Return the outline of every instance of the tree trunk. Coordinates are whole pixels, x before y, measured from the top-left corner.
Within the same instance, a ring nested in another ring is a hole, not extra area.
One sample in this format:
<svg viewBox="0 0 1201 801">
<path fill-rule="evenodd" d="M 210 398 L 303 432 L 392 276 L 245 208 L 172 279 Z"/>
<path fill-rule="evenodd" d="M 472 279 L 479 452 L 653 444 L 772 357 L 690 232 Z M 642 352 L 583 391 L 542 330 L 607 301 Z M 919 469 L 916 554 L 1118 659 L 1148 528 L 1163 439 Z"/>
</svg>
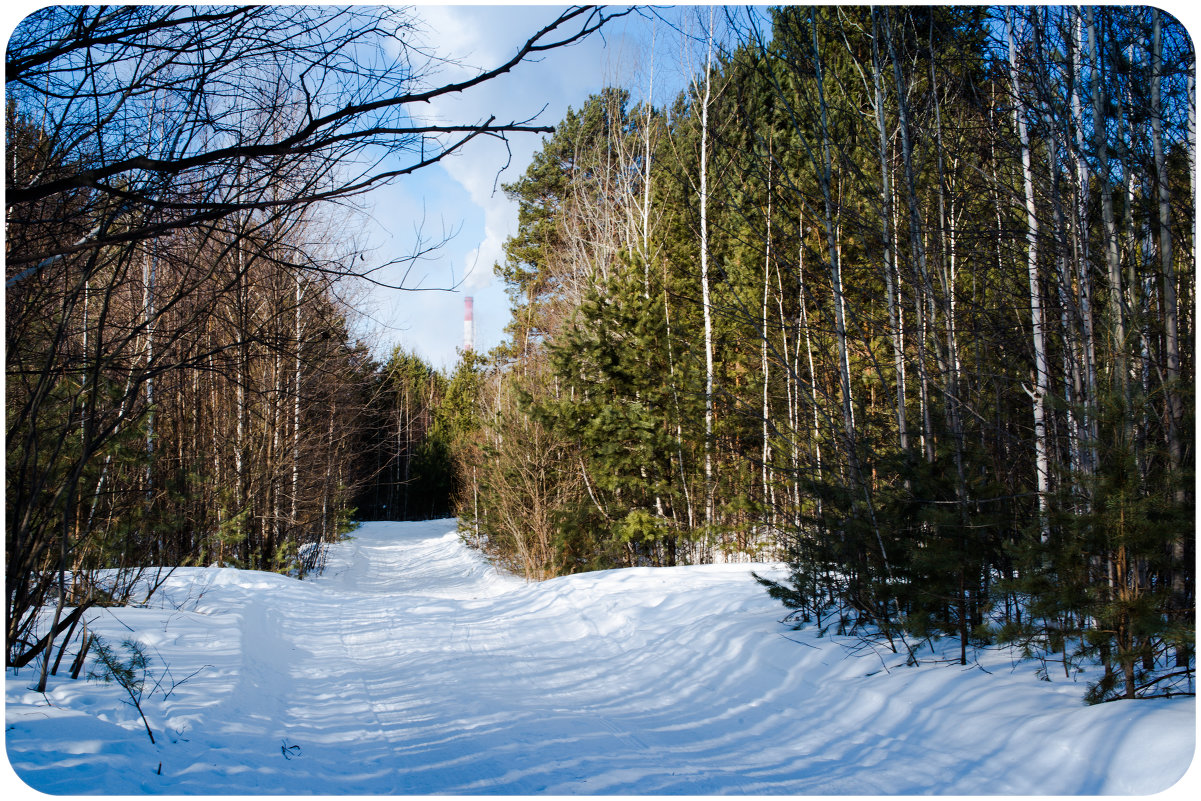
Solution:
<svg viewBox="0 0 1201 801">
<path fill-rule="evenodd" d="M 1032 397 L 1036 456 L 1036 478 L 1039 501 L 1040 540 L 1045 543 L 1049 540 L 1049 519 L 1048 515 L 1049 471 L 1046 418 L 1046 398 L 1049 393 L 1042 301 L 1037 264 L 1039 241 L 1039 226 L 1035 204 L 1030 148 L 1027 130 L 1025 107 L 1018 70 L 1016 42 L 1014 38 L 1012 9 L 1006 12 L 1006 29 L 1009 46 L 1009 65 L 1015 105 L 1014 113 L 1019 136 L 1027 218 L 1027 262 L 1036 381 L 1034 390 L 1027 390 Z"/>
<path fill-rule="evenodd" d="M 843 421 L 850 460 L 854 460 L 855 427 L 852 404 L 849 361 L 840 259 L 840 251 L 834 225 L 834 208 L 831 185 L 832 179 L 832 169 L 826 103 L 823 82 L 823 66 L 820 54 L 816 18 L 811 15 L 812 42 L 819 104 L 821 148 L 821 162 L 818 166 L 818 179 L 823 201 L 824 214 L 823 221 L 828 253 L 828 262 L 834 299 L 835 327 L 839 365 L 839 373 Z"/>
<path fill-rule="evenodd" d="M 713 459 L 714 391 L 714 357 L 709 275 L 708 194 L 709 108 L 711 94 L 711 82 L 713 39 L 713 8 L 711 7 L 707 35 L 707 51 L 704 75 L 705 81 L 701 113 L 702 123 L 700 165 L 700 215 L 701 237 L 700 246 L 702 297 L 706 366 L 705 411 L 705 520 L 708 526 L 713 526 L 715 493 Z"/>
<path fill-rule="evenodd" d="M 301 354 L 302 332 L 302 285 L 300 273 L 295 274 L 294 300 L 295 304 L 294 317 L 293 345 L 295 349 L 293 371 L 293 400 L 291 456 L 290 507 L 289 522 L 292 527 L 297 526 L 300 465 L 301 384 L 302 380 L 302 358 Z"/>
<path fill-rule="evenodd" d="M 1105 253 L 1109 284 L 1109 295 L 1113 332 L 1113 372 L 1122 405 L 1123 428 L 1128 444 L 1132 438 L 1128 381 L 1126 320 L 1118 237 L 1113 202 L 1111 173 L 1106 132 L 1106 99 L 1103 90 L 1104 77 L 1101 72 L 1098 55 L 1099 46 L 1095 16 L 1096 10 L 1088 6 L 1085 10 L 1090 65 L 1093 79 L 1092 102 L 1094 147 L 1098 165 Z"/>
<path fill-rule="evenodd" d="M 770 368 L 768 358 L 768 313 L 770 294 L 772 215 L 772 158 L 771 147 L 769 142 L 768 163 L 766 237 L 764 252 L 763 290 L 760 332 L 761 337 L 760 346 L 761 367 L 763 387 L 762 396 L 762 438 L 761 461 L 762 500 L 767 508 L 775 510 L 774 493 L 774 474 L 770 466 L 772 456 L 769 436 L 770 416 L 769 390 L 770 376 Z"/>
<path fill-rule="evenodd" d="M 879 157 L 881 169 L 881 215 L 883 259 L 887 304 L 896 378 L 896 416 L 900 449 L 906 453 L 909 447 L 906 414 L 906 390 L 904 356 L 904 348 L 898 316 L 899 311 L 894 284 L 895 260 L 896 248 L 891 224 L 893 215 L 892 202 L 891 173 L 888 156 L 888 138 L 886 129 L 882 72 L 883 68 L 879 45 L 882 32 L 880 21 L 881 12 L 878 7 L 872 7 L 872 51 L 876 117 L 879 140 Z"/>
<path fill-rule="evenodd" d="M 928 334 L 928 324 L 933 325 L 933 287 L 929 274 L 919 211 L 915 171 L 913 163 L 911 127 L 907 98 L 907 87 L 892 35 L 890 10 L 884 9 L 884 31 L 894 75 L 902 150 L 902 157 L 907 189 L 906 195 L 908 209 L 911 256 L 917 268 L 919 289 L 914 294 L 918 331 L 918 367 L 920 384 L 923 427 L 922 438 L 926 459 L 932 463 L 935 457 L 934 429 L 931 409 L 926 346 Z"/>
<path fill-rule="evenodd" d="M 1160 264 L 1162 272 L 1165 335 L 1167 430 L 1170 478 L 1176 483 L 1175 503 L 1182 508 L 1187 501 L 1187 490 L 1182 472 L 1183 462 L 1182 434 L 1183 410 L 1180 394 L 1180 363 L 1176 279 L 1173 258 L 1173 244 L 1171 230 L 1171 213 L 1163 132 L 1161 88 L 1163 65 L 1162 23 L 1159 10 L 1152 7 L 1151 95 L 1151 114 L 1158 208 Z M 1187 590 L 1185 576 L 1185 542 L 1182 534 L 1175 534 L 1170 542 L 1172 602 L 1173 611 L 1179 614 L 1187 607 Z M 1188 666 L 1187 648 L 1177 648 L 1176 667 Z"/>
<path fill-rule="evenodd" d="M 1069 37 L 1069 50 L 1071 69 L 1074 78 L 1071 89 L 1071 114 L 1075 129 L 1076 203 L 1074 232 L 1076 273 L 1075 277 L 1078 288 L 1078 307 L 1083 327 L 1083 389 L 1081 423 L 1083 431 L 1082 439 L 1088 443 L 1082 450 L 1081 466 L 1085 481 L 1094 474 L 1099 461 L 1098 442 L 1099 437 L 1097 395 L 1097 351 L 1093 309 L 1092 272 L 1089 268 L 1090 262 L 1088 204 L 1090 181 L 1090 170 L 1086 156 L 1083 112 L 1079 88 L 1083 73 L 1082 61 L 1084 29 L 1082 12 L 1078 8 L 1074 13 L 1073 35 Z M 1091 509 L 1091 499 L 1085 497 L 1085 505 Z"/>
</svg>

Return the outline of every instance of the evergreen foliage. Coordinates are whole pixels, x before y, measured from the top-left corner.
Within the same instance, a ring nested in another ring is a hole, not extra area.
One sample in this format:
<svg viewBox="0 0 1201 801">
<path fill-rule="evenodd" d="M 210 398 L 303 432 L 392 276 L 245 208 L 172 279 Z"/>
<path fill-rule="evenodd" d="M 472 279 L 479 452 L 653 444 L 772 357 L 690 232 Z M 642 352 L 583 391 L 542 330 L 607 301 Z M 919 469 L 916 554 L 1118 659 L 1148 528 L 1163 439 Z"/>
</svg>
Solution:
<svg viewBox="0 0 1201 801">
<path fill-rule="evenodd" d="M 142 702 L 150 661 L 144 645 L 137 640 L 129 639 L 122 641 L 121 648 L 124 652 L 124 656 L 120 655 L 101 638 L 94 634 L 90 636 L 90 652 L 94 655 L 95 665 L 88 673 L 88 678 L 106 683 L 115 683 L 121 687 L 129 698 L 129 702 L 137 711 L 142 721 L 152 744 L 155 742 L 153 733 L 142 709 Z"/>
<path fill-rule="evenodd" d="M 519 226 L 498 269 L 515 304 L 511 339 L 479 366 L 478 437 L 455 448 L 474 513 L 458 497 L 465 528 L 486 551 L 534 576 L 607 566 L 782 557 L 790 567 L 786 580 L 759 579 L 796 624 L 881 639 L 919 661 L 927 638 L 958 639 L 961 663 L 992 642 L 1018 643 L 1043 671 L 1100 662 L 1104 677 L 1087 692 L 1089 701 L 1193 691 L 1193 356 L 1177 342 L 1192 333 L 1194 277 L 1189 109 L 1192 45 L 1176 21 L 1148 9 L 1027 8 L 1009 11 L 985 8 L 789 8 L 728 16 L 706 95 L 703 73 L 665 109 L 633 106 L 627 89 L 606 89 L 566 116 L 522 178 L 505 189 L 520 207 Z M 541 535 L 505 527 L 519 465 L 546 480 L 519 497 L 546 521 Z M 712 316 L 712 435 L 706 436 L 705 312 Z M 711 306 L 702 305 L 701 247 L 707 247 Z M 707 161 L 707 203 L 700 203 L 702 153 Z M 702 49 L 714 34 L 700 14 Z"/>
<path fill-rule="evenodd" d="M 356 499 L 357 512 L 364 520 L 425 520 L 450 516 L 452 499 L 456 491 L 456 478 L 450 452 L 453 427 L 442 410 L 448 390 L 448 380 L 417 356 L 396 347 L 386 363 L 375 367 L 367 408 L 363 447 L 358 460 L 367 475 Z"/>
<path fill-rule="evenodd" d="M 192 169 L 175 145 L 210 141 L 216 122 L 184 103 L 194 135 L 157 143 L 177 163 L 161 180 L 128 162 L 105 163 L 105 142 L 140 154 L 137 138 L 40 94 L 75 72 L 41 59 L 37 29 L 89 37 L 89 8 L 56 7 L 34 17 L 12 55 L 20 90 L 6 108 L 10 203 L 6 245 L 6 624 L 9 665 L 28 665 L 91 605 L 123 601 L 148 565 L 212 563 L 304 573 L 358 517 L 402 520 L 458 515 L 463 535 L 502 565 L 533 580 L 582 570 L 736 560 L 784 560 L 787 579 L 759 579 L 796 624 L 878 639 L 920 661 L 926 639 L 956 638 L 961 663 L 990 642 L 1017 644 L 1043 671 L 1102 665 L 1087 701 L 1193 692 L 1195 665 L 1195 254 L 1194 49 L 1183 26 L 1152 7 L 785 7 L 706 16 L 683 42 L 689 85 L 662 107 L 610 86 L 567 113 L 521 177 L 503 189 L 518 205 L 518 227 L 495 270 L 513 303 L 507 341 L 489 354 L 465 353 L 448 376 L 398 347 L 381 365 L 355 340 L 336 289 L 356 255 L 313 245 L 333 238 L 314 208 L 339 159 L 313 164 L 278 135 L 284 166 L 265 158 L 255 191 Z M 231 105 L 227 133 L 271 138 L 293 99 L 275 99 L 274 115 Z M 97 644 L 100 659 L 136 700 L 138 665 Z M 139 186 L 81 181 L 87 170 L 125 165 Z M 76 86 L 98 111 L 128 94 Z M 195 212 L 200 187 L 214 187 L 211 217 Z M 317 23 L 299 53 L 326 54 Z M 138 105 L 164 89 L 153 67 Z M 165 8 L 162 25 L 193 24 Z M 137 6 L 104 19 L 138 21 Z M 62 132 L 36 120 L 61 112 Z M 229 15 L 273 15 L 250 7 Z"/>
</svg>

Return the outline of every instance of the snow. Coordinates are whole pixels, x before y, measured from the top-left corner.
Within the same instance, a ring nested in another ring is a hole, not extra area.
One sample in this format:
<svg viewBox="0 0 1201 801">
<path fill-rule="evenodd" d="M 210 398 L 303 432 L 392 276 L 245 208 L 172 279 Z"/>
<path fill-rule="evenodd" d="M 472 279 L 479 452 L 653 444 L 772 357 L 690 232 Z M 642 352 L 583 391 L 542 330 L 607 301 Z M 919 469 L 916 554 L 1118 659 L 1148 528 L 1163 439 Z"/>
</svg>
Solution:
<svg viewBox="0 0 1201 801">
<path fill-rule="evenodd" d="M 153 746 L 119 686 L 58 676 L 44 696 L 32 691 L 36 670 L 7 671 L 5 745 L 15 775 L 37 791 L 58 794 L 817 794 L 1108 794 L 1187 793 L 1196 729 L 1194 698 L 1083 705 L 1084 684 L 1053 676 L 1049 683 L 1005 652 L 987 652 L 972 666 L 927 663 L 914 669 L 883 649 L 863 649 L 859 640 L 791 631 L 777 622 L 783 611 L 750 576 L 751 571 L 782 576 L 781 566 L 739 564 L 604 571 L 531 584 L 499 573 L 459 541 L 453 519 L 420 523 L 368 523 L 332 549 L 324 576 L 307 580 L 226 568 L 179 568 L 147 607 L 95 611 L 93 627 L 113 645 L 133 636 L 148 647 L 152 680 L 163 679 L 143 704 L 157 741 Z"/>
</svg>

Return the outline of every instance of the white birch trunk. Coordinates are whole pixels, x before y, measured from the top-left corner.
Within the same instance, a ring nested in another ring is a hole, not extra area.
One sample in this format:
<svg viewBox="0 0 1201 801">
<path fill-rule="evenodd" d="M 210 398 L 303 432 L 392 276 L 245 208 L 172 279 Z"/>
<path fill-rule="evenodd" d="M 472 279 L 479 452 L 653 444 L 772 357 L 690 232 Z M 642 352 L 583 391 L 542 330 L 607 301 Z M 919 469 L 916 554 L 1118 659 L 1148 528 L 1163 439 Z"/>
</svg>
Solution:
<svg viewBox="0 0 1201 801">
<path fill-rule="evenodd" d="M 888 161 L 888 141 L 885 119 L 882 67 L 882 61 L 879 48 L 879 38 L 882 34 L 880 24 L 880 9 L 872 7 L 872 51 L 876 117 L 879 140 L 879 156 L 881 171 L 881 216 L 884 271 L 887 303 L 896 377 L 896 414 L 899 444 L 902 451 L 907 451 L 909 447 L 906 414 L 906 390 L 903 341 L 898 316 L 898 306 L 893 277 L 895 269 L 895 246 L 892 224 L 892 204 L 891 173 Z"/>
<path fill-rule="evenodd" d="M 773 510 L 774 519 L 774 476 L 770 467 L 771 451 L 769 431 L 770 419 L 769 384 L 770 378 L 770 369 L 768 357 L 768 313 L 770 294 L 771 248 L 772 222 L 772 174 L 771 153 L 769 144 L 767 189 L 768 195 L 763 282 L 763 290 L 761 324 L 761 367 L 763 384 L 762 401 L 762 473 L 763 499 Z"/>
<path fill-rule="evenodd" d="M 832 168 L 827 117 L 827 110 L 823 82 L 823 66 L 820 56 L 815 20 L 811 26 L 816 85 L 819 103 L 821 146 L 821 163 L 818 167 L 820 188 L 823 196 L 824 222 L 832 288 L 834 296 L 835 323 L 844 424 L 850 458 L 854 461 L 855 428 L 851 400 L 851 390 L 845 316 L 841 275 L 840 252 L 834 225 L 834 210 L 831 186 Z"/>
<path fill-rule="evenodd" d="M 709 274 L 709 249 L 707 203 L 708 199 L 708 134 L 713 42 L 713 7 L 710 7 L 710 13 L 702 106 L 702 130 L 700 164 L 700 216 L 701 236 L 700 249 L 706 371 L 705 402 L 705 517 L 707 525 L 713 525 L 715 494 L 713 461 L 714 393 L 714 356 Z"/>
<path fill-rule="evenodd" d="M 148 371 L 151 367 L 154 357 L 153 343 L 155 306 L 154 296 L 157 261 L 147 253 L 143 257 L 143 277 L 144 287 L 143 310 L 146 329 L 145 338 L 145 366 Z M 146 502 L 150 503 L 153 497 L 152 481 L 153 477 L 154 439 L 154 380 L 152 376 L 146 379 L 147 420 L 145 445 L 147 462 L 145 472 Z"/>
<path fill-rule="evenodd" d="M 1012 10 L 1008 10 L 1006 16 L 1009 62 L 1015 105 L 1014 113 L 1019 136 L 1027 218 L 1027 263 L 1030 297 L 1032 332 L 1035 361 L 1036 384 L 1032 392 L 1034 425 L 1036 460 L 1036 479 L 1039 502 L 1040 538 L 1045 544 L 1049 539 L 1048 498 L 1049 488 L 1049 472 L 1045 402 L 1049 392 L 1042 301 L 1037 268 L 1039 225 L 1035 205 L 1030 148 L 1026 120 L 1026 114 L 1017 64 L 1017 52 L 1013 29 Z"/>
<path fill-rule="evenodd" d="M 823 465 L 820 441 L 820 422 L 817 389 L 810 328 L 807 314 L 804 271 L 804 227 L 803 220 L 798 220 L 798 227 L 801 243 L 798 249 L 798 299 L 802 326 L 804 331 L 813 417 L 812 440 L 816 465 L 816 477 L 818 482 L 823 481 Z M 798 482 L 796 502 L 799 516 L 800 502 L 799 483 Z M 820 496 L 817 500 L 817 510 L 820 517 L 822 507 Z"/>
<path fill-rule="evenodd" d="M 649 275 L 651 255 L 650 238 L 651 184 L 652 157 L 651 136 L 653 118 L 654 54 L 655 38 L 655 20 L 652 19 L 648 89 L 645 104 L 646 109 L 644 127 L 643 192 L 641 211 L 641 234 L 646 292 L 649 299 Z"/>
<path fill-rule="evenodd" d="M 302 316 L 301 312 L 302 296 L 302 284 L 299 272 L 295 276 L 294 342 L 293 389 L 294 389 L 292 423 L 290 509 L 290 524 L 295 526 L 298 518 L 298 502 L 300 445 L 302 362 L 301 352 L 302 332 Z"/>
<path fill-rule="evenodd" d="M 933 462 L 935 457 L 933 426 L 929 397 L 930 393 L 926 349 L 928 338 L 928 322 L 932 326 L 934 313 L 933 288 L 929 274 L 917 200 L 916 180 L 912 154 L 911 127 L 908 109 L 906 84 L 891 33 L 890 12 L 884 10 L 884 33 L 893 70 L 897 96 L 897 105 L 902 148 L 902 158 L 907 188 L 907 199 L 910 245 L 918 274 L 918 288 L 914 293 L 914 303 L 917 316 L 917 363 L 919 378 L 922 425 L 921 439 L 927 462 Z"/>
<path fill-rule="evenodd" d="M 794 527 L 799 528 L 799 522 L 796 518 L 799 510 L 799 388 L 797 381 L 799 365 L 793 352 L 794 346 L 790 345 L 788 330 L 789 324 L 784 307 L 784 291 L 781 271 L 777 263 L 775 271 L 777 292 L 777 309 L 781 334 L 781 362 L 783 366 L 788 420 L 788 429 L 791 433 L 790 465 L 792 478 L 791 483 L 791 490 L 788 494 L 790 503 L 794 504 L 793 511 Z"/>
</svg>

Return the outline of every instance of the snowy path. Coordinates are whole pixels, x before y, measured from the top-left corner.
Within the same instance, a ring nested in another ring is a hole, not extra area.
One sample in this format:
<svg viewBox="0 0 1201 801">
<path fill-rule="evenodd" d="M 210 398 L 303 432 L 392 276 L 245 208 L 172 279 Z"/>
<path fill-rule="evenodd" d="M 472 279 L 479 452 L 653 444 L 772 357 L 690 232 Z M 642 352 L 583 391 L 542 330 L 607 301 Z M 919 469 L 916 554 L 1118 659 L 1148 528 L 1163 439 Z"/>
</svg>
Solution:
<svg viewBox="0 0 1201 801">
<path fill-rule="evenodd" d="M 124 610 L 97 624 L 116 642 L 133 630 L 177 681 L 203 666 L 200 673 L 146 703 L 160 742 L 152 747 L 114 686 L 60 681 L 46 700 L 27 690 L 32 674 L 8 675 L 6 720 L 9 759 L 25 782 L 45 792 L 173 793 L 806 794 L 982 793 L 1049 794 L 1154 792 L 1173 784 L 1191 759 L 1195 727 L 1193 699 L 1082 707 L 1080 683 L 1044 683 L 998 654 L 985 670 L 939 666 L 905 669 L 872 653 L 849 657 L 845 645 L 804 631 L 781 638 L 777 607 L 751 579 L 747 565 L 608 571 L 531 584 L 500 575 L 459 543 L 452 520 L 426 523 L 366 524 L 333 552 L 324 577 L 309 582 L 238 570 L 184 569 L 173 575 L 156 609 Z"/>
</svg>

